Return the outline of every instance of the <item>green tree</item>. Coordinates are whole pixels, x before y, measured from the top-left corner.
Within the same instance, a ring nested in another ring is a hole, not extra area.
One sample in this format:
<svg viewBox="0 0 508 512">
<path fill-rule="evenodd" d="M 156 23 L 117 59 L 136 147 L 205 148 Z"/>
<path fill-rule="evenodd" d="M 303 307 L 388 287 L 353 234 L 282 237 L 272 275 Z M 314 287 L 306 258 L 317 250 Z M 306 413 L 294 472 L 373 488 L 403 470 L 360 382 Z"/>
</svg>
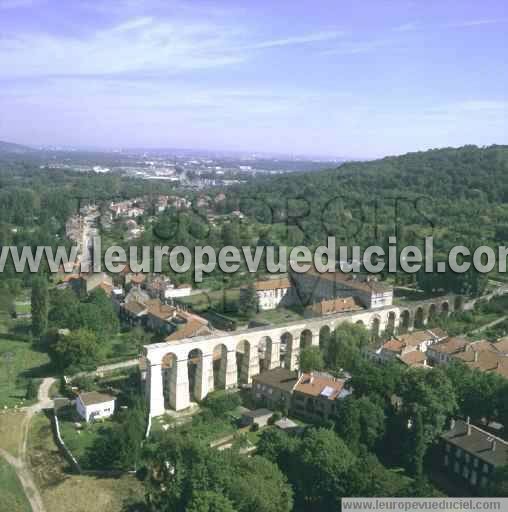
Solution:
<svg viewBox="0 0 508 512">
<path fill-rule="evenodd" d="M 341 498 L 349 494 L 349 473 L 355 462 L 355 457 L 342 439 L 331 430 L 323 429 L 313 429 L 304 437 L 300 450 L 294 453 L 292 459 L 294 469 L 290 477 L 290 482 L 294 485 L 297 504 L 304 509 L 327 512 L 331 510 L 340 510 Z"/>
<path fill-rule="evenodd" d="M 489 495 L 497 497 L 508 497 L 508 463 L 503 466 L 499 467 L 495 470 L 494 477 L 490 485 L 489 490 Z"/>
<path fill-rule="evenodd" d="M 130 330 L 126 335 L 124 339 L 124 344 L 120 348 L 122 351 L 127 352 L 131 350 L 135 350 L 141 354 L 143 346 L 149 344 L 151 340 L 151 335 L 147 332 L 141 327 L 137 326 Z"/>
<path fill-rule="evenodd" d="M 415 414 L 421 413 L 423 424 L 424 440 L 427 445 L 435 441 L 443 431 L 448 418 L 456 413 L 457 405 L 455 392 L 452 383 L 441 368 L 436 368 L 431 371 L 419 369 L 411 369 L 403 374 L 398 391 L 403 403 L 401 414 L 414 424 Z"/>
<path fill-rule="evenodd" d="M 299 366 L 300 370 L 304 372 L 319 371 L 324 368 L 324 361 L 322 353 L 319 347 L 313 346 L 302 348 L 299 355 Z"/>
<path fill-rule="evenodd" d="M 385 431 L 385 415 L 383 407 L 365 396 L 357 399 L 352 396 L 349 396 L 339 402 L 338 418 L 336 424 L 337 431 L 342 438 L 348 441 L 349 445 L 358 450 L 361 444 L 365 445 L 371 451 L 383 436 Z"/>
<path fill-rule="evenodd" d="M 48 324 L 48 314 L 49 302 L 47 282 L 45 278 L 41 276 L 35 276 L 32 281 L 31 300 L 32 322 L 32 332 L 35 337 L 39 338 L 46 332 Z"/>
<path fill-rule="evenodd" d="M 33 379 L 29 379 L 27 385 L 26 392 L 25 396 L 26 400 L 33 400 L 38 397 L 37 396 L 37 387 Z"/>
<path fill-rule="evenodd" d="M 364 326 L 350 323 L 343 323 L 333 332 L 328 343 L 327 351 L 325 355 L 325 362 L 327 367 L 337 369 L 344 368 L 348 370 L 354 369 L 362 360 L 361 351 L 369 342 L 370 334 Z"/>
<path fill-rule="evenodd" d="M 145 481 L 149 507 L 160 512 L 186 512 L 198 492 L 217 492 L 226 497 L 237 512 L 290 512 L 292 508 L 292 491 L 285 478 L 275 464 L 260 456 L 246 457 L 233 450 L 216 451 L 192 436 L 176 434 L 164 437 L 161 442 L 151 446 L 147 455 L 148 477 Z"/>
<path fill-rule="evenodd" d="M 232 502 L 228 498 L 217 492 L 213 491 L 196 491 L 193 495 L 187 509 L 187 512 L 236 512 Z"/>
<path fill-rule="evenodd" d="M 411 438 L 411 443 L 409 452 L 410 466 L 411 474 L 418 480 L 422 479 L 423 477 L 424 460 L 427 449 L 424 430 L 424 426 L 421 412 L 418 409 L 415 414 L 414 421 L 412 426 L 410 438 Z"/>
<path fill-rule="evenodd" d="M 250 283 L 247 287 L 243 289 L 240 300 L 239 310 L 240 314 L 248 318 L 252 318 L 256 315 L 258 308 L 258 303 L 256 291 L 255 287 L 253 283 Z"/>
<path fill-rule="evenodd" d="M 73 331 L 68 335 L 59 336 L 58 340 L 54 348 L 54 352 L 59 366 L 63 369 L 69 369 L 76 370 L 93 368 L 99 359 L 100 350 L 96 335 L 92 331 L 84 329 L 80 329 L 76 331 Z"/>
<path fill-rule="evenodd" d="M 100 434 L 91 447 L 87 450 L 86 459 L 89 466 L 95 468 L 104 468 L 130 470 L 137 470 L 142 460 L 143 448 L 143 442 L 146 430 L 146 409 L 142 400 L 138 398 L 129 409 L 120 412 L 115 418 L 115 422 L 112 426 L 101 429 Z"/>
</svg>

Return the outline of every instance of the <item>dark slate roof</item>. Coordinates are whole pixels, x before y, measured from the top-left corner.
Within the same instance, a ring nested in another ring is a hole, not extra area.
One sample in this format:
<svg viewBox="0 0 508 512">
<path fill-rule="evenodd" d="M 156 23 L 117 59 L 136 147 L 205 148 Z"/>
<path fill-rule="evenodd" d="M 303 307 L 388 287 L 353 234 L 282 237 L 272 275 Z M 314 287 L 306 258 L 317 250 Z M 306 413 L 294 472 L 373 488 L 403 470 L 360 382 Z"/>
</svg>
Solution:
<svg viewBox="0 0 508 512">
<path fill-rule="evenodd" d="M 452 444 L 494 466 L 502 466 L 508 464 L 508 442 L 481 429 L 471 424 L 470 434 L 468 436 L 468 426 L 466 422 L 462 420 L 457 420 L 453 428 L 443 434 L 442 438 Z M 495 450 L 492 450 L 492 446 L 495 441 Z"/>
<path fill-rule="evenodd" d="M 248 417 L 254 418 L 254 419 L 273 415 L 273 413 L 271 410 L 264 408 L 260 408 L 262 409 L 250 410 L 243 413 L 243 416 Z"/>
<path fill-rule="evenodd" d="M 93 392 L 87 392 L 79 394 L 79 397 L 82 403 L 87 406 L 97 404 L 103 403 L 115 400 L 113 396 L 101 393 L 92 391 Z"/>
<path fill-rule="evenodd" d="M 294 371 L 290 371 L 284 368 L 276 368 L 272 370 L 265 371 L 253 378 L 254 383 L 264 384 L 287 392 L 291 392 L 296 384 L 298 379 L 298 374 Z"/>
</svg>

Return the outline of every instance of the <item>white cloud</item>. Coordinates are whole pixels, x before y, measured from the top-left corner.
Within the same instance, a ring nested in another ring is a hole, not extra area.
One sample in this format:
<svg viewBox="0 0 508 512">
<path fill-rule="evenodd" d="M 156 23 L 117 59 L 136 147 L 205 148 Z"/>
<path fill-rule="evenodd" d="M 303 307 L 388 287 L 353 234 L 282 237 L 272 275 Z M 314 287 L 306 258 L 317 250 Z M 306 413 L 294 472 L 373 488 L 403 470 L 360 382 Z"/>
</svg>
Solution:
<svg viewBox="0 0 508 512">
<path fill-rule="evenodd" d="M 417 30 L 418 26 L 416 23 L 406 23 L 392 29 L 396 32 L 409 32 Z"/>
<path fill-rule="evenodd" d="M 383 47 L 389 46 L 393 42 L 390 40 L 378 40 L 372 41 L 345 42 L 338 47 L 322 51 L 320 54 L 325 56 L 344 55 L 351 55 L 369 53 Z"/>
<path fill-rule="evenodd" d="M 5 35 L 0 44 L 0 74 L 9 78 L 27 76 L 62 75 L 73 75 L 80 76 L 122 73 L 164 72 L 169 74 L 196 69 L 206 69 L 234 64 L 244 61 L 244 56 L 235 49 L 238 30 L 210 23 L 200 23 L 157 22 L 148 17 L 132 19 L 108 29 L 94 32 L 87 37 L 67 37 L 59 35 L 38 33 Z"/>
<path fill-rule="evenodd" d="M 36 3 L 36 0 L 0 0 L 0 10 L 14 9 L 30 7 L 35 3 Z"/>
<path fill-rule="evenodd" d="M 492 19 L 485 19 L 469 20 L 450 23 L 445 25 L 446 27 L 451 28 L 464 28 L 480 26 L 496 24 L 504 23 L 508 22 L 508 18 L 494 18 Z"/>
<path fill-rule="evenodd" d="M 344 35 L 346 32 L 338 31 L 323 31 L 321 32 L 313 33 L 300 36 L 295 36 L 278 39 L 270 40 L 250 45 L 249 48 L 258 49 L 270 48 L 288 46 L 306 44 L 327 41 L 334 40 Z"/>
</svg>

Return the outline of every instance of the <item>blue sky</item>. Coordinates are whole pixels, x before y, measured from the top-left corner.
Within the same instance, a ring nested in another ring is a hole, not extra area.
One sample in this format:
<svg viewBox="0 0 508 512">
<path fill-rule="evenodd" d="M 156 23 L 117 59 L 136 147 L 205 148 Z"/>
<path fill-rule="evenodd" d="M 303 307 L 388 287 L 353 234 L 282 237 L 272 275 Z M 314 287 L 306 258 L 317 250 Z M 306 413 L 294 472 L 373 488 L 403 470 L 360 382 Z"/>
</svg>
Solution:
<svg viewBox="0 0 508 512">
<path fill-rule="evenodd" d="M 0 140 L 37 145 L 41 144 L 116 147 L 174 147 L 263 151 L 296 154 L 372 157 L 429 148 L 472 143 L 480 145 L 508 142 L 508 7 L 505 0 L 315 0 L 185 1 L 159 0 L 65 1 L 47 0 L 0 0 Z"/>
</svg>

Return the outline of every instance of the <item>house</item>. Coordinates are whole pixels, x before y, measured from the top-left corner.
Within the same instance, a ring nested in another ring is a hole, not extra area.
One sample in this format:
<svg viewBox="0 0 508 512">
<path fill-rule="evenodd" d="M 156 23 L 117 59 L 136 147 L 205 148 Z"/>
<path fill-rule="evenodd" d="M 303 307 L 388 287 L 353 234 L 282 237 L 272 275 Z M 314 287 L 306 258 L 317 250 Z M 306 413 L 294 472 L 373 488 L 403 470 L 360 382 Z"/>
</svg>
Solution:
<svg viewBox="0 0 508 512">
<path fill-rule="evenodd" d="M 73 287 L 78 294 L 88 294 L 92 291 L 99 287 L 103 287 L 105 286 L 109 289 L 113 287 L 113 283 L 111 277 L 104 273 L 100 272 L 96 273 L 92 272 L 80 274 L 79 279 L 74 279 L 70 281 L 71 286 Z"/>
<path fill-rule="evenodd" d="M 164 341 L 172 341 L 199 336 L 209 335 L 212 332 L 210 328 L 207 320 L 195 314 L 179 309 L 177 309 L 177 313 L 172 320 L 173 332 Z"/>
<path fill-rule="evenodd" d="M 508 460 L 508 442 L 483 430 L 466 420 L 452 420 L 449 429 L 440 436 L 442 467 L 455 479 L 466 485 L 478 494 L 489 486 L 496 469 L 506 465 Z"/>
<path fill-rule="evenodd" d="M 294 388 L 298 381 L 298 373 L 284 368 L 276 368 L 271 370 L 265 371 L 253 377 L 252 390 L 252 394 L 255 401 L 264 404 L 268 407 L 275 408 L 285 408 L 289 410 L 290 406 L 292 393 Z"/>
<path fill-rule="evenodd" d="M 458 353 L 463 351 L 469 342 L 465 338 L 459 337 L 450 337 L 441 342 L 428 347 L 427 352 L 428 361 L 435 365 L 448 364 L 453 356 Z"/>
<path fill-rule="evenodd" d="M 177 311 L 175 307 L 163 303 L 158 299 L 152 299 L 147 301 L 146 326 L 151 330 L 168 334 L 174 330 L 174 325 L 172 325 L 172 321 L 175 317 Z"/>
<path fill-rule="evenodd" d="M 171 285 L 165 292 L 165 297 L 171 299 L 185 297 L 191 295 L 192 289 L 192 285 L 183 283 L 185 284 L 180 284 L 175 286 Z"/>
<path fill-rule="evenodd" d="M 259 403 L 271 408 L 279 409 L 284 408 L 291 411 L 295 414 L 309 420 L 322 421 L 336 415 L 337 401 L 351 394 L 351 391 L 344 386 L 348 379 L 339 379 L 322 372 L 303 373 L 293 372 L 283 368 L 275 368 L 261 373 L 253 378 L 252 391 L 253 398 Z"/>
<path fill-rule="evenodd" d="M 114 218 L 124 217 L 127 218 L 135 218 L 140 216 L 144 214 L 144 208 L 140 204 L 140 199 L 135 199 L 118 202 L 111 202 L 109 208 Z"/>
<path fill-rule="evenodd" d="M 124 302 L 118 305 L 119 313 L 122 319 L 131 325 L 141 325 L 151 330 L 167 335 L 166 341 L 172 341 L 211 333 L 207 320 L 178 306 L 169 305 L 163 302 L 158 298 L 150 298 L 150 295 L 144 290 L 137 287 L 133 287 L 126 296 Z"/>
<path fill-rule="evenodd" d="M 116 399 L 109 395 L 96 392 L 88 392 L 79 394 L 76 400 L 76 409 L 78 414 L 87 422 L 93 421 L 109 417 L 114 414 L 115 404 Z"/>
<path fill-rule="evenodd" d="M 342 297 L 324 300 L 324 299 L 319 302 L 306 306 L 304 313 L 306 317 L 321 316 L 338 313 L 357 311 L 363 309 L 362 305 L 353 297 Z"/>
<path fill-rule="evenodd" d="M 398 357 L 399 361 L 408 367 L 415 368 L 430 368 L 427 363 L 427 358 L 425 353 L 418 351 L 411 351 L 403 354 Z"/>
<path fill-rule="evenodd" d="M 472 348 L 468 348 L 474 343 L 470 343 L 464 351 L 454 355 L 453 359 L 461 362 L 472 369 L 477 369 L 481 371 L 495 373 L 508 379 L 508 357 L 500 354 L 493 350 L 486 348 L 483 350 L 476 350 Z"/>
<path fill-rule="evenodd" d="M 295 303 L 296 295 L 295 291 L 290 280 L 287 276 L 282 275 L 277 277 L 264 280 L 256 281 L 254 285 L 256 293 L 258 305 L 258 309 L 263 311 L 275 309 L 280 305 L 291 305 Z M 240 288 L 240 301 L 247 291 L 247 287 Z"/>
<path fill-rule="evenodd" d="M 367 275 L 354 273 L 346 273 L 338 271 L 334 272 L 326 272 L 320 273 L 313 266 L 308 272 L 302 273 L 292 272 L 292 278 L 298 288 L 300 296 L 305 304 L 309 304 L 339 297 L 352 297 L 358 300 L 365 308 L 372 309 L 392 305 L 393 299 L 393 287 L 384 283 L 379 282 L 376 278 L 371 275 Z"/>
<path fill-rule="evenodd" d="M 367 357 L 382 363 L 396 360 L 400 361 L 408 366 L 427 366 L 427 358 L 426 354 L 429 348 L 443 340 L 448 336 L 443 330 L 421 330 L 394 336 L 379 346 L 373 346 L 367 347 L 366 352 Z M 420 354 L 411 354 L 415 352 Z"/>
<path fill-rule="evenodd" d="M 146 281 L 144 286 L 151 297 L 163 300 L 185 297 L 190 295 L 192 291 L 192 286 L 188 284 L 173 285 L 169 277 L 162 275 L 155 276 L 150 276 Z"/>
<path fill-rule="evenodd" d="M 273 414 L 273 411 L 265 408 L 260 408 L 262 409 L 251 410 L 244 412 L 240 420 L 240 426 L 243 427 L 249 426 L 255 424 L 260 428 L 267 426 L 269 421 Z"/>
<path fill-rule="evenodd" d="M 337 407 L 338 401 L 350 395 L 353 391 L 344 387 L 348 379 L 342 379 L 336 378 L 328 374 L 320 372 L 302 373 L 299 379 L 293 390 L 292 405 L 291 410 L 296 414 L 312 421 L 322 421 L 337 416 Z"/>
</svg>

